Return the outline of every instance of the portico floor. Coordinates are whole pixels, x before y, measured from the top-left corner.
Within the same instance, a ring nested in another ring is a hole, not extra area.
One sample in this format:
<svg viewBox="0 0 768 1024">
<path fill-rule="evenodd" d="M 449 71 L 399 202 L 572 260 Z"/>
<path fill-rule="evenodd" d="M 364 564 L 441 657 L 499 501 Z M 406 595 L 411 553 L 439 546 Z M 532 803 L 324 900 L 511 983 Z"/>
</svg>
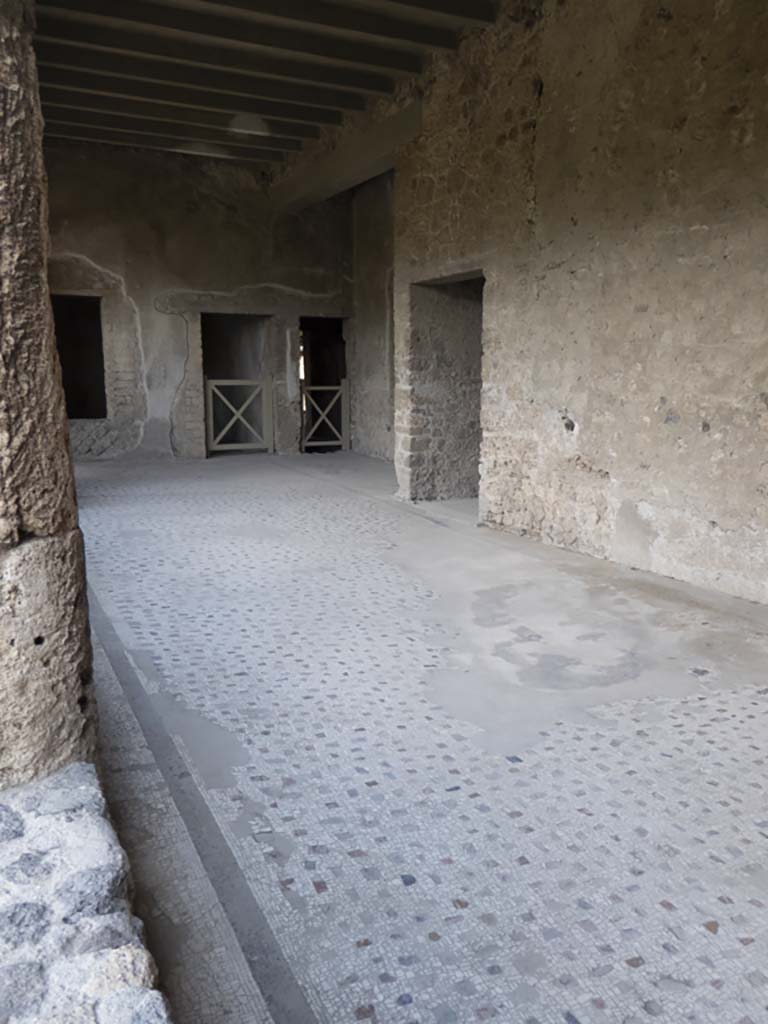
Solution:
<svg viewBox="0 0 768 1024">
<path fill-rule="evenodd" d="M 133 862 L 138 903 L 178 1024 L 338 1023 L 425 1024 L 686 1021 L 738 1024 L 765 1020 L 768 994 L 768 609 L 475 526 L 462 504 L 410 506 L 395 499 L 391 467 L 350 455 L 308 457 L 226 457 L 203 462 L 126 459 L 82 464 L 78 471 L 82 521 L 87 540 L 105 781 L 118 828 Z"/>
</svg>

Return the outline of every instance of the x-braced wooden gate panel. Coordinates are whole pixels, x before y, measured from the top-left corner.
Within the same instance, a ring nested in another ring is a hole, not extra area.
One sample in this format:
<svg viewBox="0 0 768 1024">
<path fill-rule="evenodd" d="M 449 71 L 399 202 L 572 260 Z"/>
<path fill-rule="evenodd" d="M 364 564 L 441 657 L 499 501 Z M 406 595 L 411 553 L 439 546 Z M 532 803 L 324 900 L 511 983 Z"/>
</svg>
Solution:
<svg viewBox="0 0 768 1024">
<path fill-rule="evenodd" d="M 322 386 L 302 385 L 302 449 L 350 450 L 350 414 L 348 381 L 344 379 L 339 386 Z"/>
<path fill-rule="evenodd" d="M 216 380 L 206 379 L 206 436 L 208 452 L 235 451 L 251 451 L 274 452 L 273 392 L 272 378 L 268 377 L 261 380 Z"/>
</svg>

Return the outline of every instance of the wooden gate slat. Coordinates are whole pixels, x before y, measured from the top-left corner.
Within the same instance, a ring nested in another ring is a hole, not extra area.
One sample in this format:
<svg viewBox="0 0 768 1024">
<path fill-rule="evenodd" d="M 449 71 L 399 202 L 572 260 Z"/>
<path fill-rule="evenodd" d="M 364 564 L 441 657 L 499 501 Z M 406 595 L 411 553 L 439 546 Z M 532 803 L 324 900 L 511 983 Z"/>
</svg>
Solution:
<svg viewBox="0 0 768 1024">
<path fill-rule="evenodd" d="M 338 386 L 322 386 L 302 385 L 302 394 L 305 400 L 303 404 L 302 445 L 303 450 L 313 447 L 326 447 L 350 450 L 349 403 L 349 393 L 348 382 L 345 378 Z M 324 422 L 335 436 L 329 440 L 312 440 L 313 436 Z M 341 431 L 330 421 L 329 416 L 339 402 L 341 403 Z M 319 417 L 310 429 L 306 414 L 310 404 Z M 315 398 L 316 394 L 321 402 L 323 394 L 328 396 L 328 401 L 322 407 Z"/>
<path fill-rule="evenodd" d="M 268 377 L 261 380 L 240 379 L 220 380 L 205 380 L 207 418 L 206 429 L 207 451 L 211 452 L 233 450 L 274 452 L 274 426 L 272 392 L 272 378 Z M 223 440 L 237 423 L 242 423 L 253 437 L 254 441 L 242 442 L 227 442 Z M 218 402 L 233 414 L 224 429 L 214 435 L 214 417 Z M 257 398 L 261 398 L 261 433 L 246 419 L 244 414 Z M 251 389 L 244 403 L 238 409 L 229 399 L 225 393 L 226 388 L 247 387 Z"/>
</svg>

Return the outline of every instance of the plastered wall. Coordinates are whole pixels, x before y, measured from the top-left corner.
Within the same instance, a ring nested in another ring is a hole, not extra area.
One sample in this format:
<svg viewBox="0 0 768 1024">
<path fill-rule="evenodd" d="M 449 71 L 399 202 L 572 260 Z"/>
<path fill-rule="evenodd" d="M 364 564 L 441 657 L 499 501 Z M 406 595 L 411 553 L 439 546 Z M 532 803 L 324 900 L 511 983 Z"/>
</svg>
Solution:
<svg viewBox="0 0 768 1024">
<path fill-rule="evenodd" d="M 400 150 L 395 159 L 394 215 L 395 459 L 402 496 L 416 498 L 423 483 L 419 463 L 428 430 L 418 412 L 413 372 L 418 338 L 411 301 L 413 283 L 478 270 L 485 274 L 480 514 L 484 523 L 764 602 L 768 599 L 768 120 L 768 8 L 756 0 L 624 0 L 608 5 L 592 0 L 504 0 L 496 26 L 469 33 L 458 52 L 436 57 L 424 77 L 368 113 L 369 125 L 420 96 L 424 124 L 418 137 Z M 347 125 L 350 138 L 363 126 L 359 118 Z"/>
<path fill-rule="evenodd" d="M 270 316 L 270 347 L 278 421 L 278 450 L 296 451 L 299 443 L 300 405 L 298 370 L 298 325 L 300 316 L 349 316 L 352 307 L 350 197 L 340 197 L 295 214 L 276 215 L 265 194 L 261 180 L 249 169 L 220 162 L 106 147 L 57 145 L 47 149 L 52 246 L 51 283 L 53 291 L 102 295 L 108 420 L 72 422 L 74 453 L 107 456 L 136 448 L 185 456 L 205 455 L 204 402 L 200 315 L 206 311 Z"/>
<path fill-rule="evenodd" d="M 394 451 L 393 406 L 394 379 L 392 294 L 394 250 L 393 225 L 393 175 L 387 174 L 368 181 L 355 190 L 353 200 L 354 317 L 347 328 L 347 363 L 350 385 L 352 450 L 365 455 L 392 460 Z"/>
</svg>

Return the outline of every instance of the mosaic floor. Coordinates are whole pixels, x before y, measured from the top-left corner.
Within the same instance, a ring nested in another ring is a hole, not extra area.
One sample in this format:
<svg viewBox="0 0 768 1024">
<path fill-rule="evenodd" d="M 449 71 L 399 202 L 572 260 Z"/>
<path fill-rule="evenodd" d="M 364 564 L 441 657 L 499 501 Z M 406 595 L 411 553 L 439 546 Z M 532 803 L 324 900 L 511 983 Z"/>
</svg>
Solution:
<svg viewBox="0 0 768 1024">
<path fill-rule="evenodd" d="M 758 1024 L 768 1016 L 768 619 L 765 609 L 474 527 L 462 509 L 405 506 L 391 498 L 389 468 L 352 457 L 325 456 L 312 459 L 224 458 L 205 463 L 124 461 L 80 466 L 81 515 L 87 539 L 108 769 L 152 941 L 173 947 L 156 951 L 179 1024 L 378 1022 L 382 1024 L 583 1024 L 646 1021 Z"/>
</svg>

